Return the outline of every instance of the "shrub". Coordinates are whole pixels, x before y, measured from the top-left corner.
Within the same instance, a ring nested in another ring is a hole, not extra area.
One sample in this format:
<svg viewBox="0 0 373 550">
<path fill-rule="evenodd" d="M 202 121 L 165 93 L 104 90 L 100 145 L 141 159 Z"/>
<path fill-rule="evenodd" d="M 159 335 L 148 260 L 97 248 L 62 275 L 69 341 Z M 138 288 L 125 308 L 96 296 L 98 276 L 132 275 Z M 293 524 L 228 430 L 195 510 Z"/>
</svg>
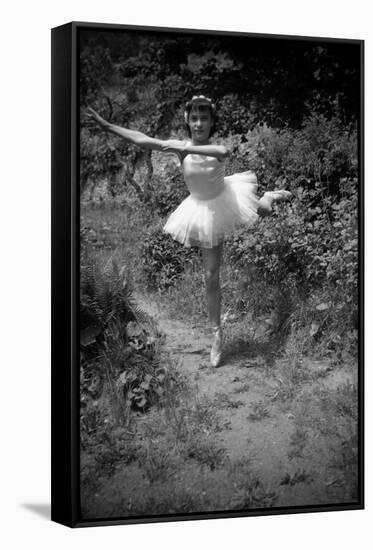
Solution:
<svg viewBox="0 0 373 550">
<path fill-rule="evenodd" d="M 153 184 L 154 193 L 150 200 L 151 207 L 159 216 L 163 217 L 169 215 L 189 194 L 183 179 L 183 177 L 179 170 L 169 168 L 160 176 L 153 177 L 152 186 Z"/>
<path fill-rule="evenodd" d="M 295 196 L 294 204 L 290 207 L 281 207 L 274 217 L 264 219 L 252 229 L 239 232 L 230 239 L 231 259 L 244 267 L 250 260 L 260 269 L 260 276 L 269 283 L 284 282 L 290 274 L 309 291 L 327 284 L 343 287 L 347 300 L 353 302 L 356 298 L 357 266 L 357 211 L 356 136 L 352 129 L 344 130 L 335 119 L 329 120 L 320 115 L 315 115 L 306 120 L 301 130 L 294 132 L 288 130 L 276 131 L 266 128 L 250 133 L 247 143 L 236 145 L 238 151 L 236 163 L 240 162 L 250 152 L 251 167 L 261 173 L 264 181 L 283 185 L 287 181 Z M 238 166 L 230 166 L 233 170 Z"/>
<path fill-rule="evenodd" d="M 257 125 L 240 136 L 231 136 L 226 140 L 233 152 L 228 167 L 228 173 L 232 173 L 251 169 L 256 172 L 260 186 L 271 189 L 284 184 L 291 189 L 296 189 L 301 183 L 311 190 L 316 182 L 321 182 L 327 193 L 339 194 L 339 182 L 341 177 L 353 178 L 357 177 L 357 144 L 356 129 L 353 125 L 347 128 L 343 127 L 337 118 L 328 119 L 324 116 L 314 114 L 304 120 L 301 130 L 294 130 L 287 128 L 280 130 L 274 129 L 264 125 Z"/>
<path fill-rule="evenodd" d="M 184 247 L 162 231 L 163 221 L 158 226 L 154 227 L 152 231 L 144 241 L 142 247 L 143 268 L 147 282 L 149 287 L 164 290 L 173 285 L 185 270 L 187 265 L 193 264 L 199 252 L 198 248 L 192 247 L 188 249 Z"/>
<path fill-rule="evenodd" d="M 103 178 L 110 178 L 115 176 L 123 169 L 124 165 L 125 154 L 128 148 L 124 141 L 121 141 L 112 136 L 109 136 L 104 133 L 92 133 L 85 127 L 81 128 L 80 143 L 80 177 L 81 191 L 85 188 L 90 180 L 96 182 Z"/>
<path fill-rule="evenodd" d="M 356 189 L 350 196 L 339 200 L 328 196 L 319 206 L 309 207 L 309 202 L 299 203 L 289 207 L 284 207 L 278 211 L 276 216 L 262 220 L 250 230 L 242 229 L 229 239 L 229 255 L 231 261 L 242 267 L 253 264 L 259 269 L 258 276 L 269 284 L 285 283 L 290 274 L 307 293 L 328 284 L 343 288 L 347 300 L 353 301 L 356 297 L 357 261 Z"/>
<path fill-rule="evenodd" d="M 111 388 L 112 397 L 120 409 L 126 400 L 133 409 L 145 410 L 154 402 L 158 401 L 163 394 L 163 385 L 170 382 L 168 372 L 165 366 L 160 364 L 160 346 L 156 324 L 134 301 L 130 284 L 126 276 L 124 267 L 120 271 L 115 261 L 103 268 L 98 265 L 83 265 L 81 271 L 80 324 L 81 374 L 83 401 L 87 402 L 88 397 L 95 398 L 102 389 L 102 378 L 106 378 Z"/>
<path fill-rule="evenodd" d="M 126 337 L 126 326 L 129 321 L 135 319 L 134 312 L 136 308 L 131 295 L 131 290 L 123 268 L 119 270 L 118 265 L 114 262 L 110 265 L 103 268 L 98 265 L 81 265 L 80 296 L 80 337 L 81 345 L 87 352 L 93 349 L 96 353 L 96 348 L 109 345 L 112 332 L 116 329 L 119 335 L 124 341 Z"/>
</svg>

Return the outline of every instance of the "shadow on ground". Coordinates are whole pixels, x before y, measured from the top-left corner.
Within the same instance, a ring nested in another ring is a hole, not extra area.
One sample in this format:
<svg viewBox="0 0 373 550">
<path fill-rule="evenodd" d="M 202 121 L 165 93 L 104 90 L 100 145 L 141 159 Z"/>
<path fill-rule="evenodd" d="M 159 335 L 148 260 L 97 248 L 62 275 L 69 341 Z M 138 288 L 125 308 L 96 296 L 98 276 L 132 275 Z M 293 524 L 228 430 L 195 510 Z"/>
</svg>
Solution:
<svg viewBox="0 0 373 550">
<path fill-rule="evenodd" d="M 225 362 L 244 359 L 251 360 L 261 358 L 264 364 L 268 366 L 273 366 L 281 350 L 281 342 L 276 339 L 271 338 L 267 340 L 259 341 L 249 337 L 245 339 L 241 337 L 234 337 L 225 343 L 224 358 Z"/>
</svg>

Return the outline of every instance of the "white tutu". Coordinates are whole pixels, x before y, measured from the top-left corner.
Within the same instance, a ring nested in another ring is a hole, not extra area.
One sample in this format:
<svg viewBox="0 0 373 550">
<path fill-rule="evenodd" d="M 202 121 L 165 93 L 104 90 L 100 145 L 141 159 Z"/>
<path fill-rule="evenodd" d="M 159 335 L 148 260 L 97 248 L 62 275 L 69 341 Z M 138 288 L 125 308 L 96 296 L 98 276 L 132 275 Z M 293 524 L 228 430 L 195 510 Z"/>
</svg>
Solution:
<svg viewBox="0 0 373 550">
<path fill-rule="evenodd" d="M 211 248 L 222 242 L 225 236 L 242 224 L 249 226 L 253 225 L 258 219 L 258 204 L 256 176 L 252 171 L 235 174 L 221 178 L 221 185 L 217 190 L 218 194 L 213 198 L 198 198 L 193 192 L 183 201 L 169 217 L 163 228 L 164 232 L 169 234 L 177 241 L 187 247 L 196 246 Z"/>
</svg>

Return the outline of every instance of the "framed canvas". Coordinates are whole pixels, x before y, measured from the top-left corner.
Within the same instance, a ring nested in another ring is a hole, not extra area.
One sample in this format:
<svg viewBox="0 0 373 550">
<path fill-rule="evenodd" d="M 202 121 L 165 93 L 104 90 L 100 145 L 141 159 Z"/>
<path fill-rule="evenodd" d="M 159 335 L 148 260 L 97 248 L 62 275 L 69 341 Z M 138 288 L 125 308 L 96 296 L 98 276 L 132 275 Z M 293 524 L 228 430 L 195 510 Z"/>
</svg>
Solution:
<svg viewBox="0 0 373 550">
<path fill-rule="evenodd" d="M 52 519 L 70 527 L 359 509 L 364 507 L 363 399 L 364 377 L 363 349 L 364 41 L 358 40 L 257 34 L 73 22 L 52 30 Z"/>
</svg>

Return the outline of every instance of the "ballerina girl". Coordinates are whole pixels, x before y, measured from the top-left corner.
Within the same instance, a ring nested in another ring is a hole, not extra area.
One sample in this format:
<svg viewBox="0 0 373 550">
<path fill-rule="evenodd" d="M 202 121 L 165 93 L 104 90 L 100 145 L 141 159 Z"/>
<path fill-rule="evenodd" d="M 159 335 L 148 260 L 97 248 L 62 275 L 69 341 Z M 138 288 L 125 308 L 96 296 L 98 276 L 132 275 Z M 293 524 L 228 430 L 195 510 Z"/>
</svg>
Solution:
<svg viewBox="0 0 373 550">
<path fill-rule="evenodd" d="M 117 126 L 108 122 L 91 108 L 87 110 L 88 118 L 95 121 L 104 129 L 111 132 L 140 147 L 178 155 L 185 182 L 190 194 L 171 214 L 162 230 L 186 247 L 199 246 L 202 253 L 206 291 L 208 315 L 213 334 L 213 340 L 210 356 L 211 365 L 215 367 L 220 364 L 222 355 L 223 337 L 221 322 L 221 301 L 220 270 L 224 237 L 241 224 L 251 226 L 261 217 L 272 215 L 272 203 L 291 200 L 292 195 L 289 191 L 281 190 L 265 193 L 260 199 L 256 194 L 258 185 L 255 173 L 250 171 L 225 176 L 225 162 L 231 152 L 224 146 L 211 143 L 211 136 L 215 129 L 216 109 L 210 98 L 201 95 L 195 96 L 186 104 L 184 115 L 186 127 L 190 139 L 185 141 L 155 139 L 140 132 Z"/>
</svg>

